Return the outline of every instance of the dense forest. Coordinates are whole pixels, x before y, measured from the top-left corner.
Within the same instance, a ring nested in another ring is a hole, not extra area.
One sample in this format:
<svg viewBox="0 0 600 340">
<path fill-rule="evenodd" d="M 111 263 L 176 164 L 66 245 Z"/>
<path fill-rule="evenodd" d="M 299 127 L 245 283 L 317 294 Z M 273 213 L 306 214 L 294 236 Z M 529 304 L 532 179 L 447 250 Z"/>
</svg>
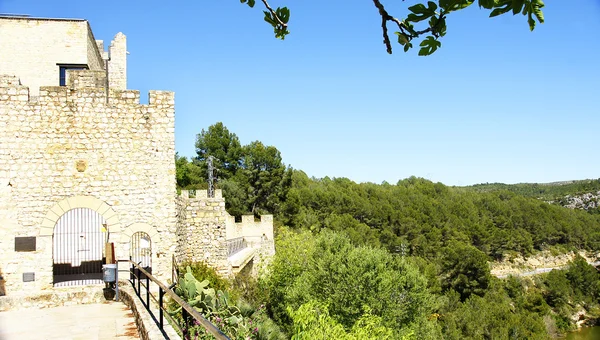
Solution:
<svg viewBox="0 0 600 340">
<path fill-rule="evenodd" d="M 531 278 L 498 279 L 490 275 L 489 262 L 502 260 L 517 254 L 526 257 L 547 249 L 597 252 L 600 248 L 600 215 L 550 204 L 545 201 L 571 194 L 600 189 L 600 181 L 584 181 L 561 185 L 522 184 L 518 185 L 487 184 L 468 187 L 451 187 L 414 177 L 391 184 L 356 183 L 346 178 L 309 178 L 304 172 L 285 166 L 279 151 L 258 141 L 242 147 L 236 135 L 219 122 L 200 133 L 196 143 L 197 157 L 190 160 L 177 156 L 177 181 L 180 188 L 206 188 L 206 160 L 213 155 L 217 169 L 217 186 L 223 189 L 228 211 L 233 215 L 274 213 L 277 228 L 276 255 L 269 267 L 256 282 L 247 281 L 238 286 L 240 297 L 254 304 L 264 304 L 271 326 L 279 330 L 261 338 L 292 337 L 296 339 L 320 338 L 459 339 L 543 339 L 566 332 L 575 326 L 572 316 L 581 312 L 593 321 L 599 316 L 600 280 L 595 268 L 578 256 L 567 268 Z"/>
<path fill-rule="evenodd" d="M 479 192 L 502 191 L 509 191 L 523 196 L 537 198 L 547 201 L 559 201 L 566 196 L 600 191 L 600 179 L 594 180 L 579 180 L 551 183 L 525 183 L 513 184 L 493 183 L 477 184 L 472 186 L 462 187 L 466 189 Z"/>
</svg>

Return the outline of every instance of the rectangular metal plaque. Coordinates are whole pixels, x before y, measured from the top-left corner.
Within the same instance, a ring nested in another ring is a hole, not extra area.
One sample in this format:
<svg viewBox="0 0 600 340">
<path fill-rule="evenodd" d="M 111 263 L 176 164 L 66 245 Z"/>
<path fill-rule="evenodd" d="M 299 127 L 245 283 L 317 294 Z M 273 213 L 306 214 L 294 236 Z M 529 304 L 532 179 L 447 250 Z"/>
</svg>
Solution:
<svg viewBox="0 0 600 340">
<path fill-rule="evenodd" d="M 15 237 L 15 251 L 18 252 L 36 251 L 36 237 Z"/>
<path fill-rule="evenodd" d="M 23 282 L 30 282 L 35 281 L 35 273 L 33 272 L 25 272 L 27 273 L 23 273 Z"/>
</svg>

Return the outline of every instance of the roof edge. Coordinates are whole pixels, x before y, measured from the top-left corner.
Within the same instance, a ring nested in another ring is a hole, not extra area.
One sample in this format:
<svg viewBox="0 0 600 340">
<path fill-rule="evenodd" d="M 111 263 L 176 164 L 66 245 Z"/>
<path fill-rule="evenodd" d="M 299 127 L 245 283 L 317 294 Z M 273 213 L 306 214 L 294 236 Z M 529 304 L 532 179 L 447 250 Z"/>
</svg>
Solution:
<svg viewBox="0 0 600 340">
<path fill-rule="evenodd" d="M 82 22 L 87 21 L 86 19 L 72 18 L 54 18 L 38 17 L 34 17 L 22 15 L 18 15 L 0 14 L 0 19 L 17 20 L 28 20 L 49 21 L 53 21 Z"/>
</svg>

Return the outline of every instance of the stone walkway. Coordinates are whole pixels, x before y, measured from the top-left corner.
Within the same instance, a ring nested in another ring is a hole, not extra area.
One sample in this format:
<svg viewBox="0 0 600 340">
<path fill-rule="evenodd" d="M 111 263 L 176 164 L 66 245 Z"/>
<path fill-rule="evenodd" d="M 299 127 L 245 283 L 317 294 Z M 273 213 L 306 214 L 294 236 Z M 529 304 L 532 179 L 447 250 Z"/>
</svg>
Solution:
<svg viewBox="0 0 600 340">
<path fill-rule="evenodd" d="M 0 312 L 0 340 L 20 340 L 33 339 L 38 340 L 55 339 L 68 340 L 135 339 L 139 339 L 134 317 L 131 311 L 127 306 L 120 302 L 108 302 L 100 304 L 77 305 L 42 309 L 28 309 L 4 312 Z"/>
</svg>

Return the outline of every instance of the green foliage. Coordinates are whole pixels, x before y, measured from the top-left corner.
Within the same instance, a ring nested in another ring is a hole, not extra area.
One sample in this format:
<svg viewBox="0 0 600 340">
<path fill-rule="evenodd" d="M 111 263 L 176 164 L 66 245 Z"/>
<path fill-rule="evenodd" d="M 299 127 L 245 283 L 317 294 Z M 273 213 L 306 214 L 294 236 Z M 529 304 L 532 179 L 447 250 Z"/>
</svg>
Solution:
<svg viewBox="0 0 600 340">
<path fill-rule="evenodd" d="M 592 180 L 587 180 L 573 181 L 562 183 L 550 183 L 546 184 L 532 183 L 509 184 L 497 183 L 491 183 L 479 184 L 462 188 L 466 190 L 480 192 L 486 192 L 509 191 L 519 195 L 541 199 L 547 201 L 558 201 L 568 195 L 579 195 L 584 193 L 600 191 L 600 179 Z"/>
<path fill-rule="evenodd" d="M 201 278 L 208 281 L 208 285 L 216 290 L 227 291 L 231 289 L 231 285 L 229 281 L 223 278 L 211 267 L 203 262 L 199 262 L 185 261 L 180 263 L 178 269 L 182 277 L 187 273 L 188 267 L 193 277 L 197 278 Z"/>
<path fill-rule="evenodd" d="M 203 170 L 202 169 L 199 164 L 192 162 L 188 161 L 186 157 L 181 157 L 177 153 L 175 158 L 176 170 L 176 177 L 177 187 L 181 189 L 195 189 L 206 188 L 206 182 Z"/>
<path fill-rule="evenodd" d="M 215 177 L 217 181 L 216 186 L 222 189 L 226 204 L 226 209 L 231 215 L 236 216 L 251 213 L 256 215 L 269 213 L 279 215 L 291 184 L 292 169 L 285 166 L 278 149 L 272 146 L 267 146 L 258 140 L 242 147 L 236 134 L 229 131 L 220 121 L 206 129 L 202 129 L 201 133 L 197 135 L 196 146 L 197 157 L 190 163 L 185 157 L 176 156 L 176 175 L 178 188 L 189 189 L 207 189 L 207 162 L 209 157 L 213 156 L 213 165 L 216 170 Z"/>
<path fill-rule="evenodd" d="M 188 266 L 184 275 L 179 280 L 178 284 L 175 289 L 176 294 L 186 301 L 190 305 L 202 313 L 206 317 L 217 316 L 221 318 L 227 318 L 229 323 L 236 324 L 241 313 L 240 311 L 230 300 L 229 294 L 220 290 L 217 291 L 213 288 L 209 288 L 209 280 L 198 281 L 193 274 L 190 267 Z M 177 313 L 181 311 L 181 307 L 173 312 Z"/>
<path fill-rule="evenodd" d="M 459 243 L 453 243 L 443 250 L 444 255 L 442 265 L 442 278 L 443 282 L 442 286 L 446 289 L 453 289 L 459 293 L 463 301 L 473 294 L 483 296 L 487 290 L 491 277 L 486 255 L 475 247 Z"/>
<path fill-rule="evenodd" d="M 217 276 L 215 272 L 203 263 L 194 263 L 185 266 L 185 272 L 179 279 L 178 284 L 175 288 L 175 293 L 183 299 L 191 306 L 198 311 L 209 321 L 232 339 L 246 340 L 250 339 L 281 340 L 285 338 L 279 327 L 268 317 L 263 306 L 256 308 L 251 304 L 239 298 L 233 299 L 227 291 L 214 288 L 230 288 L 229 282 Z M 169 313 L 177 319 L 180 325 L 184 325 L 184 337 L 188 339 L 210 339 L 214 338 L 200 324 L 191 322 L 191 318 L 187 321 L 182 318 L 181 307 L 175 308 L 176 304 L 171 302 L 169 305 L 171 309 Z M 197 277 L 205 277 L 203 281 L 198 280 Z"/>
<path fill-rule="evenodd" d="M 380 245 L 397 254 L 402 244 L 407 245 L 407 255 L 420 256 L 436 260 L 448 244 L 455 242 L 472 245 L 493 259 L 502 259 L 506 253 L 520 253 L 526 256 L 536 251 L 559 245 L 567 248 L 584 249 L 600 249 L 600 219 L 592 215 L 552 205 L 506 191 L 479 192 L 450 187 L 413 177 L 400 181 L 395 185 L 378 185 L 371 183 L 358 184 L 344 178 L 311 179 L 299 171 L 294 171 L 291 187 L 278 217 L 286 224 L 295 228 L 343 230 L 350 235 L 354 244 Z"/>
<path fill-rule="evenodd" d="M 279 39 L 284 40 L 286 35 L 290 33 L 287 28 L 287 23 L 289 22 L 290 12 L 287 7 L 279 7 L 274 10 L 265 4 L 269 11 L 263 11 L 264 15 L 264 20 L 273 27 L 274 31 L 275 37 Z M 253 8 L 255 4 L 255 0 L 240 0 L 241 3 L 246 3 L 249 7 Z"/>
<path fill-rule="evenodd" d="M 544 283 L 546 287 L 544 295 L 547 302 L 551 307 L 559 308 L 567 304 L 570 298 L 574 294 L 569 280 L 566 275 L 566 271 L 562 270 L 553 270 L 546 275 Z"/>
<path fill-rule="evenodd" d="M 597 302 L 600 297 L 600 277 L 598 272 L 595 267 L 587 263 L 587 261 L 581 256 L 577 255 L 575 259 L 570 264 L 566 272 L 566 276 L 570 282 L 576 296 L 587 302 Z"/>
<path fill-rule="evenodd" d="M 419 56 L 426 56 L 435 52 L 441 45 L 439 38 L 445 36 L 447 28 L 446 19 L 450 13 L 464 9 L 473 4 L 475 0 L 441 0 L 418 3 L 407 8 L 409 12 L 405 19 L 398 19 L 390 15 L 380 0 L 375 0 L 374 4 L 382 18 L 382 28 L 384 36 L 384 40 L 388 53 L 392 54 L 392 49 L 388 35 L 388 22 L 398 27 L 399 31 L 394 32 L 398 38 L 398 43 L 403 46 L 406 53 L 412 46 L 412 40 L 427 35 L 420 44 Z M 489 17 L 493 17 L 511 12 L 515 15 L 520 13 L 527 17 L 527 22 L 531 31 L 535 29 L 536 21 L 543 24 L 544 20 L 542 9 L 545 5 L 542 0 L 478 0 L 479 7 L 490 11 Z M 283 40 L 289 32 L 288 27 L 290 12 L 287 7 L 279 7 L 273 10 L 265 0 L 263 2 L 268 11 L 264 11 L 264 19 L 274 30 L 275 37 Z M 241 0 L 242 3 L 246 3 L 250 8 L 255 6 L 255 0 Z M 422 25 L 422 29 L 418 30 L 413 26 L 417 24 Z"/>
<path fill-rule="evenodd" d="M 279 150 L 272 146 L 265 146 L 259 141 L 255 141 L 244 147 L 243 152 L 244 156 L 242 162 L 242 173 L 247 185 L 246 189 L 247 195 L 246 200 L 247 204 L 251 207 L 250 212 L 255 213 L 278 212 L 281 201 L 285 199 L 285 193 L 286 183 L 290 181 L 291 170 L 287 170 L 282 160 Z"/>
<path fill-rule="evenodd" d="M 224 190 L 228 211 L 233 214 L 274 212 L 276 219 L 277 230 L 276 255 L 262 277 L 257 281 L 244 277 L 238 277 L 232 286 L 205 266 L 194 264 L 190 266 L 194 276 L 206 278 L 209 283 L 183 278 L 179 293 L 197 297 L 188 299 L 229 333 L 264 339 L 284 339 L 282 328 L 296 339 L 315 338 L 361 339 L 365 338 L 424 339 L 512 338 L 541 339 L 573 328 L 572 314 L 583 306 L 590 316 L 599 314 L 600 279 L 596 270 L 579 257 L 566 270 L 551 272 L 533 279 L 510 277 L 502 281 L 491 277 L 487 261 L 517 254 L 528 256 L 539 250 L 549 250 L 556 255 L 567 251 L 584 249 L 597 251 L 600 247 L 600 216 L 545 203 L 538 199 L 594 190 L 600 185 L 600 181 L 581 181 L 563 185 L 524 184 L 509 186 L 496 184 L 457 188 L 414 177 L 391 184 L 356 183 L 344 178 L 309 178 L 305 173 L 285 167 L 278 149 L 256 141 L 240 148 L 239 157 L 235 167 L 218 184 Z M 201 160 L 188 161 L 177 157 L 177 180 L 187 186 L 204 185 L 196 175 L 202 167 Z M 204 131 L 204 141 L 216 140 L 225 146 L 236 136 L 219 124 L 208 133 Z M 413 11 L 417 17 L 428 16 L 430 5 Z M 237 318 L 222 317 L 226 312 Z M 433 15 L 422 20 L 433 21 Z M 255 307 L 265 302 L 266 308 Z M 225 291 L 233 292 L 230 299 Z"/>
<path fill-rule="evenodd" d="M 344 328 L 351 329 L 367 311 L 364 306 L 370 307 L 368 312 L 380 318 L 383 326 L 398 331 L 411 329 L 415 331 L 426 328 L 422 324 L 435 306 L 435 298 L 428 292 L 426 280 L 408 260 L 393 256 L 384 250 L 361 246 L 354 246 L 346 235 L 327 231 L 323 231 L 313 238 L 309 232 L 295 233 L 283 230 L 277 242 L 277 252 L 270 268 L 270 273 L 263 283 L 268 292 L 274 319 L 282 324 L 291 324 L 294 316 L 288 314 L 289 309 L 296 311 L 304 304 L 314 301 L 327 306 L 331 317 Z M 301 252 L 297 247 L 302 243 Z"/>
<path fill-rule="evenodd" d="M 500 287 L 495 287 L 486 292 L 485 296 L 471 295 L 464 303 L 456 302 L 447 304 L 444 308 L 441 320 L 443 324 L 444 338 L 449 339 L 547 339 L 548 337 L 542 317 L 525 309 L 515 308 L 510 299 Z"/>
<path fill-rule="evenodd" d="M 197 155 L 197 160 L 206 174 L 206 166 L 209 155 L 214 157 L 214 167 L 219 170 L 218 177 L 226 179 L 232 177 L 240 166 L 242 155 L 242 147 L 236 134 L 229 132 L 222 122 L 218 122 L 212 125 L 206 130 L 202 129 L 201 133 L 197 135 L 195 146 Z"/>
<path fill-rule="evenodd" d="M 364 307 L 366 311 L 353 326 L 350 332 L 346 332 L 343 326 L 330 316 L 327 306 L 313 300 L 301 306 L 295 311 L 288 307 L 288 312 L 293 319 L 294 327 L 294 333 L 291 340 L 309 340 L 313 339 L 326 340 L 330 339 L 351 340 L 374 339 L 388 340 L 396 339 L 392 330 L 384 326 L 380 317 L 373 315 L 368 307 Z M 408 339 L 408 336 L 404 336 L 399 339 Z"/>
</svg>

